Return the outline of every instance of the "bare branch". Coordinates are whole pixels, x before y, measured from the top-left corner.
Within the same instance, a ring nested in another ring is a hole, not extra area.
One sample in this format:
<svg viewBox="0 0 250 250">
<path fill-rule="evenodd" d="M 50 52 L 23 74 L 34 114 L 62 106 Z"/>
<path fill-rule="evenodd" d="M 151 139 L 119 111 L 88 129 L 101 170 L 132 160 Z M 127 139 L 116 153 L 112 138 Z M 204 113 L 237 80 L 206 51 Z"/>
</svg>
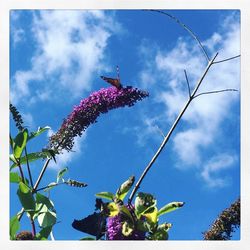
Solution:
<svg viewBox="0 0 250 250">
<path fill-rule="evenodd" d="M 186 110 L 196 94 L 200 86 L 208 72 L 213 63 L 213 62 L 216 58 L 218 54 L 217 52 L 216 54 L 211 61 L 210 60 L 203 74 L 196 85 L 196 86 L 191 95 L 191 96 L 186 103 L 183 108 L 180 112 L 178 116 L 174 122 L 168 133 L 164 138 L 156 153 L 154 155 L 144 170 L 136 184 L 133 189 L 128 200 L 128 202 L 130 205 L 132 201 L 134 196 L 139 188 L 142 181 L 158 157 L 165 146 L 176 127 Z"/>
<path fill-rule="evenodd" d="M 184 70 L 185 76 L 188 88 L 189 94 L 189 99 L 191 96 L 191 94 L 189 81 L 187 75 L 185 68 Z"/>
<path fill-rule="evenodd" d="M 169 17 L 179 24 L 182 28 L 183 28 L 196 40 L 199 45 L 199 46 L 201 49 L 208 63 L 210 60 L 210 59 L 205 49 L 200 40 L 188 26 L 183 23 L 178 19 L 174 16 L 166 12 L 159 10 L 150 9 L 148 10 L 144 10 L 147 11 L 152 11 L 160 13 Z"/>
<path fill-rule="evenodd" d="M 212 64 L 220 63 L 234 59 L 239 57 L 242 55 L 238 55 L 233 57 L 232 57 L 218 61 L 216 61 Z"/>
<path fill-rule="evenodd" d="M 211 91 L 205 92 L 198 94 L 193 97 L 193 99 L 199 96 L 209 94 L 219 93 L 229 91 L 239 91 L 235 89 L 223 89 L 225 90 Z"/>
</svg>

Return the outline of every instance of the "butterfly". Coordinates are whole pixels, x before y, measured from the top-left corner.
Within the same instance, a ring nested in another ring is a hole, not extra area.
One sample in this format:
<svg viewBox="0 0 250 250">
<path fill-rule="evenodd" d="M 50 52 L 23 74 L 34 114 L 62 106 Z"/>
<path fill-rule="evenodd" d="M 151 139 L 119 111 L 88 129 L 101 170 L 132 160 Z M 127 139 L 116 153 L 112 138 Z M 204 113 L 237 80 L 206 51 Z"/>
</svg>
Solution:
<svg viewBox="0 0 250 250">
<path fill-rule="evenodd" d="M 96 213 L 98 212 L 94 212 L 94 213 L 90 215 L 83 219 L 79 220 L 74 220 L 72 224 L 72 227 L 77 230 L 91 235 L 96 236 L 97 239 L 99 239 L 105 234 L 106 222 L 106 218 L 103 214 L 102 212 Z"/>
<path fill-rule="evenodd" d="M 119 67 L 117 65 L 117 78 L 111 78 L 103 76 L 101 76 L 102 79 L 107 82 L 114 86 L 118 89 L 121 89 L 122 87 L 122 85 L 120 81 L 119 71 Z"/>
</svg>

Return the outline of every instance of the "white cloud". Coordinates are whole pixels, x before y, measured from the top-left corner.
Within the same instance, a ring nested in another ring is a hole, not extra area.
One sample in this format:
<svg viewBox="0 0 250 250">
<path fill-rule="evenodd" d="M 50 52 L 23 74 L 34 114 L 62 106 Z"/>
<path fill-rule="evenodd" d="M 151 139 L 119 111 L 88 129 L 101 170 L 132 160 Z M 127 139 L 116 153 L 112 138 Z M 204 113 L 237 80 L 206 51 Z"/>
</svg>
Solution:
<svg viewBox="0 0 250 250">
<path fill-rule="evenodd" d="M 23 29 L 19 28 L 15 28 L 13 27 L 11 31 L 12 31 L 12 37 L 14 45 L 15 47 L 19 42 L 23 41 L 24 37 L 25 37 L 25 33 Z"/>
<path fill-rule="evenodd" d="M 236 160 L 236 157 L 234 156 L 229 155 L 225 154 L 221 154 L 221 155 L 214 156 L 204 167 L 201 173 L 201 176 L 209 187 L 222 187 L 228 185 L 228 179 L 224 174 L 222 175 L 224 176 L 220 175 L 221 171 L 226 170 L 232 167 Z"/>
<path fill-rule="evenodd" d="M 31 113 L 22 113 L 22 117 L 25 125 L 26 126 L 30 129 L 33 129 L 35 125 L 33 117 Z"/>
<path fill-rule="evenodd" d="M 114 31 L 118 31 L 120 28 L 113 18 L 107 15 L 102 11 L 61 11 L 48 11 L 34 12 L 33 17 L 32 30 L 36 49 L 31 60 L 32 64 L 31 68 L 28 70 L 16 72 L 12 80 L 11 89 L 11 96 L 12 102 L 16 103 L 24 98 L 32 96 L 32 101 L 48 99 L 54 93 L 60 93 L 60 96 L 67 95 L 67 97 L 78 96 L 84 91 L 91 88 L 93 72 L 97 72 L 106 67 L 104 63 L 104 51 L 107 46 L 108 39 Z M 37 91 L 31 91 L 31 88 L 35 89 Z M 43 96 L 39 95 L 43 92 Z"/>
<path fill-rule="evenodd" d="M 188 90 L 184 72 L 184 68 L 187 72 L 191 89 L 192 90 L 203 73 L 206 66 L 206 61 L 196 43 L 183 38 L 179 38 L 176 45 L 172 50 L 168 51 L 161 50 L 153 51 L 149 48 L 149 56 L 144 58 L 152 61 L 150 63 L 146 62 L 144 71 L 140 72 L 141 79 L 151 92 L 154 92 L 156 102 L 164 105 L 165 108 L 162 116 L 167 116 L 168 122 L 172 123 L 177 116 L 188 99 Z M 200 166 L 204 161 L 207 156 L 201 152 L 205 149 L 209 149 L 217 140 L 222 129 L 221 124 L 228 115 L 232 104 L 239 98 L 239 92 L 224 92 L 224 93 L 204 95 L 194 99 L 182 118 L 182 124 L 187 125 L 180 131 L 176 130 L 173 139 L 173 149 L 179 159 L 176 166 L 184 168 L 191 167 L 195 167 L 201 172 L 203 168 L 203 179 L 212 185 L 212 178 L 210 174 L 214 171 L 214 167 Z M 219 50 L 219 55 L 217 60 L 221 60 L 227 58 L 240 54 L 240 31 L 239 22 L 234 15 L 225 19 L 217 31 L 204 42 L 211 58 Z M 213 65 L 202 84 L 199 93 L 230 88 L 240 89 L 240 71 L 239 60 L 238 59 Z M 158 84 L 153 87 L 147 77 L 148 72 L 153 73 L 152 77 L 159 83 L 164 82 L 165 86 Z M 214 180 L 217 186 L 222 186 L 223 180 L 220 178 Z M 225 164 L 226 167 L 231 164 Z M 142 46 L 145 47 L 145 42 Z"/>
</svg>

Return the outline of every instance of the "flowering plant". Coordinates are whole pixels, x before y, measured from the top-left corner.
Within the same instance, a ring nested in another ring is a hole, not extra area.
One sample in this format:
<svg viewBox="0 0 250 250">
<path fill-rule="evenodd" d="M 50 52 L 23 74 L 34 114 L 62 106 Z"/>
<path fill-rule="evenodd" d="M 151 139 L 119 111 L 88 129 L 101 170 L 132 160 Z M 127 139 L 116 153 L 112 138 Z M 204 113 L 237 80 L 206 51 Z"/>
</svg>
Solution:
<svg viewBox="0 0 250 250">
<path fill-rule="evenodd" d="M 165 214 L 175 210 L 183 206 L 185 202 L 172 202 L 167 204 L 160 209 L 157 208 L 157 201 L 150 193 L 138 192 L 134 204 L 129 203 L 125 204 L 124 199 L 130 190 L 134 183 L 135 177 L 132 176 L 122 184 L 114 194 L 110 192 L 102 192 L 95 195 L 98 197 L 109 200 L 109 202 L 105 203 L 99 198 L 96 201 L 96 210 L 100 210 L 100 213 L 95 213 L 81 220 L 75 220 L 72 224 L 73 227 L 78 230 L 96 236 L 96 239 L 106 238 L 108 240 L 168 240 L 168 232 L 172 225 L 167 222 L 159 224 L 159 217 Z M 88 236 L 87 239 L 91 239 Z"/>
<path fill-rule="evenodd" d="M 101 89 L 93 93 L 88 97 L 82 100 L 78 106 L 75 106 L 70 115 L 64 121 L 57 133 L 51 136 L 49 144 L 46 148 L 39 152 L 28 153 L 26 147 L 29 142 L 51 128 L 47 127 L 39 128 L 34 132 L 30 132 L 24 127 L 22 117 L 14 106 L 10 103 L 10 109 L 17 128 L 19 132 L 15 138 L 10 137 L 10 146 L 11 150 L 10 159 L 11 163 L 10 170 L 10 182 L 14 184 L 18 184 L 17 193 L 22 209 L 10 219 L 10 238 L 20 240 L 47 239 L 51 233 L 53 227 L 57 222 L 56 210 L 52 201 L 45 195 L 39 191 L 48 191 L 57 186 L 63 184 L 75 187 L 87 187 L 86 183 L 80 182 L 72 179 L 64 180 L 63 177 L 69 168 L 64 168 L 58 172 L 56 181 L 51 183 L 44 187 L 38 187 L 52 158 L 56 163 L 56 155 L 61 153 L 65 150 L 72 150 L 74 143 L 75 136 L 81 136 L 88 126 L 96 122 L 97 117 L 101 114 L 106 113 L 110 110 L 121 107 L 127 106 L 131 107 L 137 102 L 148 96 L 148 93 L 132 87 L 125 87 L 117 90 L 114 86 L 109 88 Z M 33 182 L 32 173 L 30 167 L 30 163 L 41 159 L 46 160 L 35 183 Z M 21 226 L 20 223 L 24 213 L 26 213 L 31 223 L 32 232 L 28 231 L 22 231 L 18 233 Z M 36 225 L 36 220 L 40 230 L 37 234 Z M 24 165 L 27 165 L 27 172 L 25 172 Z M 19 173 L 14 170 L 19 169 Z"/>
</svg>

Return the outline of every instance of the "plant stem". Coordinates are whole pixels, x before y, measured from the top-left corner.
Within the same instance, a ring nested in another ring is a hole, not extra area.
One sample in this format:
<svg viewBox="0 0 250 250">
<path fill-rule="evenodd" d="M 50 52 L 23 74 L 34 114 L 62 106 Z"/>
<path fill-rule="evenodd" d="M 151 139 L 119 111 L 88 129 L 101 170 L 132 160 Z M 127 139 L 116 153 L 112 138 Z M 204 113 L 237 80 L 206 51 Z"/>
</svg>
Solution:
<svg viewBox="0 0 250 250">
<path fill-rule="evenodd" d="M 34 193 L 36 192 L 39 184 L 44 174 L 51 159 L 49 159 L 51 158 L 47 159 L 43 167 L 37 180 L 32 191 Z"/>
<path fill-rule="evenodd" d="M 21 165 L 22 164 L 18 163 L 18 167 L 21 175 L 22 182 L 24 183 L 25 182 L 24 179 L 25 181 L 24 176 Z"/>
<path fill-rule="evenodd" d="M 31 220 L 32 232 L 33 236 L 37 235 L 36 234 L 36 230 L 34 221 L 31 217 L 30 222 Z"/>
<path fill-rule="evenodd" d="M 36 188 L 36 192 L 43 190 L 48 188 L 57 186 L 62 184 L 66 184 L 63 182 L 61 183 L 56 183 L 52 185 L 48 185 L 44 187 L 37 189 Z"/>
<path fill-rule="evenodd" d="M 147 173 L 150 169 L 156 160 L 166 144 L 181 118 L 185 112 L 189 105 L 193 99 L 201 84 L 206 75 L 213 63 L 218 54 L 217 52 L 216 54 L 211 61 L 210 60 L 202 76 L 198 82 L 190 97 L 179 114 L 169 131 L 168 133 L 163 140 L 157 151 L 149 163 L 146 167 L 142 174 L 131 193 L 131 194 L 128 201 L 129 205 L 131 203 L 135 194 L 139 188 L 142 181 L 145 177 Z"/>
<path fill-rule="evenodd" d="M 27 149 L 25 145 L 25 149 L 24 147 L 25 151 L 25 153 L 27 165 L 28 173 L 31 186 L 33 189 L 33 182 L 31 173 L 28 159 Z"/>
</svg>

